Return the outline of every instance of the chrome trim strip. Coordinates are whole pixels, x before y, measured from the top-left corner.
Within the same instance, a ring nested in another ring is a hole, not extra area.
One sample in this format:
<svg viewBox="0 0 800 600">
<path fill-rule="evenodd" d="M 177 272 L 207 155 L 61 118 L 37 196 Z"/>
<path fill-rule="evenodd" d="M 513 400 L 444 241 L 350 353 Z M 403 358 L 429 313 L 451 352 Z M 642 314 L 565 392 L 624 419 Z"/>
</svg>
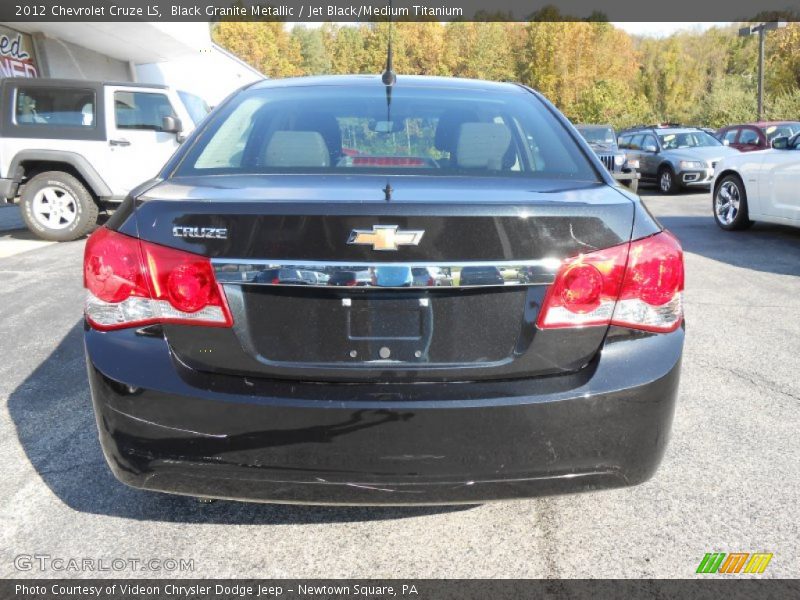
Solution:
<svg viewBox="0 0 800 600">
<path fill-rule="evenodd" d="M 443 288 L 465 288 L 546 285 L 552 283 L 562 262 L 559 258 L 522 261 L 456 261 L 360 262 L 259 259 L 237 259 L 217 258 L 211 260 L 218 282 L 228 285 L 267 285 L 287 287 L 343 287 L 404 289 Z M 461 270 L 469 267 L 491 269 L 516 271 L 510 275 L 504 275 L 502 283 L 498 277 L 486 276 L 475 276 L 462 283 L 460 274 Z M 437 271 L 423 280 L 410 271 L 415 268 L 433 268 Z M 360 273 L 356 278 L 352 277 L 353 272 Z"/>
</svg>

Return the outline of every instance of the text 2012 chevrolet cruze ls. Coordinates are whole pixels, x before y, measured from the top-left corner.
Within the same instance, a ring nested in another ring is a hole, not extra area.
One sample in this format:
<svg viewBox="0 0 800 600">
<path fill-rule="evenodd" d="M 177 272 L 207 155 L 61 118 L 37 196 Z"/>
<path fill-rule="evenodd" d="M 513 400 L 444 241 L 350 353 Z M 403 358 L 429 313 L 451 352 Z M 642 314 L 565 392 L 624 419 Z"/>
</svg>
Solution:
<svg viewBox="0 0 800 600">
<path fill-rule="evenodd" d="M 93 400 L 103 450 L 117 478 L 136 487 L 188 495 L 276 502 L 382 504 L 472 502 L 640 483 L 653 474 L 665 450 L 676 398 L 684 336 L 682 304 L 683 262 L 680 244 L 651 217 L 634 195 L 620 189 L 566 119 L 540 94 L 517 84 L 401 76 L 389 87 L 377 76 L 276 80 L 256 84 L 226 100 L 186 142 L 155 180 L 141 186 L 87 243 L 85 257 L 85 342 Z M 443 286 L 408 274 L 422 266 L 446 272 L 453 285 Z M 467 273 L 503 271 L 505 276 L 477 278 Z"/>
</svg>

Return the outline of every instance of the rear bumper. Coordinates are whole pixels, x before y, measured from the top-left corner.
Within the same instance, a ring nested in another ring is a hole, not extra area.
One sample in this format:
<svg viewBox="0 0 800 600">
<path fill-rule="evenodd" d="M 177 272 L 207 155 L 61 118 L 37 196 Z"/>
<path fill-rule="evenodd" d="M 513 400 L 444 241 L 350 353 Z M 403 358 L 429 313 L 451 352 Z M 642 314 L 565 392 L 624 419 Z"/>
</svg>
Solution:
<svg viewBox="0 0 800 600">
<path fill-rule="evenodd" d="M 632 181 L 640 179 L 640 174 L 637 170 L 622 171 L 615 171 L 611 173 L 615 180 L 626 181 Z"/>
<path fill-rule="evenodd" d="M 682 328 L 671 334 L 650 335 L 613 328 L 598 358 L 576 374 L 527 380 L 463 383 L 330 385 L 257 380 L 199 373 L 177 363 L 163 337 L 141 335 L 131 330 L 102 333 L 87 329 L 85 338 L 89 376 L 102 448 L 116 478 L 135 487 L 172 493 L 267 502 L 325 504 L 410 504 L 469 503 L 637 484 L 653 476 L 664 452 L 675 406 L 684 334 Z"/>
</svg>

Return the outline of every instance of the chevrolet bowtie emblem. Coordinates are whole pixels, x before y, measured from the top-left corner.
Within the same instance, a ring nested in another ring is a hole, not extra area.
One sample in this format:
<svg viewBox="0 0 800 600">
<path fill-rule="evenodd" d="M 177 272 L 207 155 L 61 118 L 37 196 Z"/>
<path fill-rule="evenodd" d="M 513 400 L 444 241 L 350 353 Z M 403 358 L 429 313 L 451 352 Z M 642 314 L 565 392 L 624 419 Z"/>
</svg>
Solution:
<svg viewBox="0 0 800 600">
<path fill-rule="evenodd" d="M 347 242 L 348 244 L 369 245 L 373 246 L 373 250 L 384 251 L 397 251 L 399 246 L 410 245 L 418 246 L 425 230 L 399 230 L 398 226 L 392 225 L 374 225 L 371 230 L 353 229 Z"/>
</svg>

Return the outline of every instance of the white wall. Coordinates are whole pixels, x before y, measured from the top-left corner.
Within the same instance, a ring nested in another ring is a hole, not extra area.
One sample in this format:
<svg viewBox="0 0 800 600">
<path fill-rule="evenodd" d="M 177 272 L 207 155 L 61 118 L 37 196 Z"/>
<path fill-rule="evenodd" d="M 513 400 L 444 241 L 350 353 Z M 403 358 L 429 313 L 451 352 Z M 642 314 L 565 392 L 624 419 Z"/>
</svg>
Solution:
<svg viewBox="0 0 800 600">
<path fill-rule="evenodd" d="M 214 106 L 223 100 L 227 95 L 246 84 L 263 79 L 263 75 L 254 69 L 215 45 L 210 45 L 195 55 L 162 62 L 136 65 L 137 81 L 144 83 L 165 84 L 177 89 L 194 93 L 204 98 L 210 106 Z"/>
</svg>

